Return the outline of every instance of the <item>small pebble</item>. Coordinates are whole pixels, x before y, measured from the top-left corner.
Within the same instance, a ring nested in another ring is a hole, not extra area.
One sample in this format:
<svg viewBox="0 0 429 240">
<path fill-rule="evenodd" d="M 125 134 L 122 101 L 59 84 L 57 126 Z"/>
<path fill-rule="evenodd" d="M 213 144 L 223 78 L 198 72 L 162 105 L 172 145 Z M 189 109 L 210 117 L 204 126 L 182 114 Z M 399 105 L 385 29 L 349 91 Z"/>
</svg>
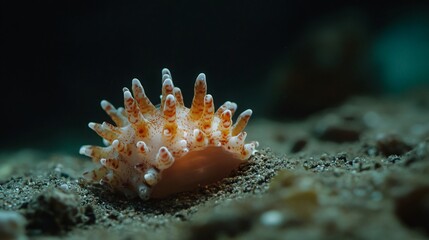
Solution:
<svg viewBox="0 0 429 240">
<path fill-rule="evenodd" d="M 61 184 L 60 187 L 62 190 L 67 191 L 69 190 L 69 185 L 67 184 Z"/>
<path fill-rule="evenodd" d="M 279 226 L 283 223 L 284 219 L 284 217 L 282 213 L 278 211 L 274 210 L 271 210 L 264 213 L 260 216 L 260 221 L 262 225 L 266 226 L 275 227 Z"/>
<path fill-rule="evenodd" d="M 292 153 L 296 153 L 301 151 L 306 147 L 308 142 L 307 139 L 299 139 L 295 141 L 292 146 L 290 152 Z"/>
</svg>

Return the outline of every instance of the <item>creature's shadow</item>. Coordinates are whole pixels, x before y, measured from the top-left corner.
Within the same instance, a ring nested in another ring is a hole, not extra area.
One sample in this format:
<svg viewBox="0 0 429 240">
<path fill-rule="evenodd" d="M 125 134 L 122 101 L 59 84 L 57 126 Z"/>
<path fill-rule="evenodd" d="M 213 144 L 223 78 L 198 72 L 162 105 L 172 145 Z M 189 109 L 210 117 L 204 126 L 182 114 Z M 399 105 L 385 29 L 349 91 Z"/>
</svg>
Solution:
<svg viewBox="0 0 429 240">
<path fill-rule="evenodd" d="M 119 211 L 123 211 L 131 208 L 133 210 L 145 214 L 163 215 L 164 214 L 174 214 L 183 210 L 186 210 L 202 203 L 210 200 L 217 192 L 221 191 L 220 185 L 218 182 L 207 186 L 202 186 L 192 191 L 177 193 L 166 198 L 158 199 L 141 200 L 140 198 L 127 199 L 126 197 L 118 193 L 112 192 L 100 185 L 92 185 L 88 186 L 88 190 L 97 197 L 97 203 L 105 205 L 108 208 Z"/>
<path fill-rule="evenodd" d="M 113 210 L 120 211 L 126 211 L 127 209 L 131 209 L 142 214 L 151 214 L 158 215 L 169 214 L 174 215 L 181 211 L 191 209 L 192 207 L 199 206 L 206 202 L 216 199 L 221 195 L 225 196 L 234 191 L 233 189 L 237 182 L 236 177 L 244 177 L 250 173 L 246 169 L 255 163 L 251 160 L 240 165 L 239 168 L 233 171 L 230 176 L 212 184 L 198 187 L 194 190 L 185 192 L 177 193 L 161 199 L 151 199 L 144 201 L 139 198 L 127 199 L 124 195 L 110 191 L 101 185 L 88 185 L 88 189 L 96 198 L 98 204 L 102 204 Z"/>
</svg>

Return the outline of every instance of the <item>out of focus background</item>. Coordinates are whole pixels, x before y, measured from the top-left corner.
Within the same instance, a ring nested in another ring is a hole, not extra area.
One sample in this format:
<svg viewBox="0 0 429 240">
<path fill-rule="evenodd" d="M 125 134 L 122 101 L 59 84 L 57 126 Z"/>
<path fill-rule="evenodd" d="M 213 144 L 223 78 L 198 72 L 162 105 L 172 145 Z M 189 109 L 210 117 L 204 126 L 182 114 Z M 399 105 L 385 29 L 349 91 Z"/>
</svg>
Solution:
<svg viewBox="0 0 429 240">
<path fill-rule="evenodd" d="M 424 94 L 429 84 L 429 2 L 395 1 L 181 1 L 126 1 L 120 4 L 112 1 L 48 1 L 3 1 L 0 9 L 1 57 L 1 117 L 0 150 L 5 151 L 30 147 L 76 154 L 81 144 L 100 144 L 100 138 L 86 126 L 89 121 L 101 122 L 109 119 L 99 106 L 100 100 L 107 99 L 117 106 L 122 106 L 122 87 L 131 85 L 131 80 L 135 77 L 141 80 L 149 97 L 157 104 L 161 87 L 161 68 L 168 67 L 172 72 L 174 83 L 181 88 L 188 106 L 192 98 L 195 78 L 201 71 L 207 74 L 208 92 L 213 95 L 217 107 L 228 99 L 239 104 L 239 112 L 252 107 L 255 118 L 268 118 L 283 122 L 304 118 L 324 109 L 336 106 L 354 95 L 390 95 L 398 98 L 405 94 Z"/>
</svg>

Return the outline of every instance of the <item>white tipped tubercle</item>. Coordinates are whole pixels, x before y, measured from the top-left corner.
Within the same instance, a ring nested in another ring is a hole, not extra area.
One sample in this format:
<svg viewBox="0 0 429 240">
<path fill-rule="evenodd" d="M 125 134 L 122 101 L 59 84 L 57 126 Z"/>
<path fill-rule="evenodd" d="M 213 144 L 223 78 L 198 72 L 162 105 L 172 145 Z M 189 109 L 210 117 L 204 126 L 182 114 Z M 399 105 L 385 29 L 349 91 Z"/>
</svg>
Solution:
<svg viewBox="0 0 429 240">
<path fill-rule="evenodd" d="M 112 143 L 112 147 L 118 152 L 124 154 L 127 152 L 127 149 L 125 144 L 116 139 Z"/>
<path fill-rule="evenodd" d="M 139 106 L 141 113 L 145 114 L 146 113 L 151 112 L 155 110 L 155 106 L 154 106 L 146 95 L 143 87 L 141 83 L 138 79 L 134 78 L 132 82 L 132 88 L 134 96 Z"/>
<path fill-rule="evenodd" d="M 170 94 L 171 94 L 173 90 L 174 86 L 171 78 L 167 78 L 163 83 L 163 89 L 169 92 L 167 93 Z"/>
<path fill-rule="evenodd" d="M 97 124 L 93 122 L 89 122 L 88 125 L 89 128 L 93 130 L 95 130 L 95 125 Z"/>
<path fill-rule="evenodd" d="M 208 142 L 208 140 L 203 132 L 199 129 L 194 129 L 193 132 L 193 145 L 195 150 L 201 149 L 207 146 Z"/>
<path fill-rule="evenodd" d="M 233 115 L 237 108 L 237 104 L 233 102 L 227 101 L 225 103 L 220 106 L 216 112 L 216 115 L 219 116 L 226 110 L 230 110 L 232 114 Z"/>
<path fill-rule="evenodd" d="M 182 149 L 183 148 L 187 147 L 187 141 L 183 139 L 179 141 L 179 145 Z"/>
<path fill-rule="evenodd" d="M 196 120 L 200 118 L 204 109 L 204 99 L 207 93 L 207 87 L 205 74 L 201 73 L 200 73 L 197 78 L 195 82 L 194 89 L 194 96 L 191 107 L 189 112 L 191 119 Z"/>
<path fill-rule="evenodd" d="M 101 137 L 109 141 L 110 142 L 117 138 L 120 133 L 120 131 L 116 130 L 114 126 L 111 125 L 106 123 L 100 124 L 92 122 L 91 122 L 89 123 L 88 124 L 89 129 L 90 128 L 94 131 Z"/>
<path fill-rule="evenodd" d="M 79 149 L 79 153 L 86 156 L 90 157 L 97 161 L 98 159 L 102 158 L 111 157 L 112 153 L 111 148 L 109 147 L 103 147 L 86 145 L 84 146 L 83 146 Z"/>
<path fill-rule="evenodd" d="M 253 154 L 258 151 L 255 149 L 259 146 L 259 142 L 255 141 L 252 142 L 244 145 L 245 148 L 251 152 L 251 154 Z"/>
<path fill-rule="evenodd" d="M 106 100 L 102 100 L 100 103 L 100 104 L 103 110 L 104 109 L 105 109 L 109 107 L 110 106 L 114 106 L 112 105 Z"/>
<path fill-rule="evenodd" d="M 166 99 L 167 96 L 173 94 L 174 86 L 172 80 L 169 78 L 167 78 L 163 83 L 162 88 L 161 105 L 161 109 L 163 108 L 165 103 Z"/>
<path fill-rule="evenodd" d="M 166 120 L 170 123 L 174 122 L 176 119 L 176 102 L 174 96 L 171 94 L 169 94 L 166 98 L 166 100 L 163 111 L 164 115 Z"/>
<path fill-rule="evenodd" d="M 115 123 L 116 125 L 120 127 L 125 125 L 126 123 L 126 119 L 119 110 L 120 109 L 117 109 L 110 103 L 106 100 L 102 100 L 100 103 L 101 107 L 110 117 Z"/>
<path fill-rule="evenodd" d="M 100 164 L 107 168 L 111 170 L 117 170 L 119 167 L 120 162 L 118 160 L 114 159 L 109 159 L 103 158 L 101 159 L 100 160 Z"/>
<path fill-rule="evenodd" d="M 245 132 L 241 132 L 239 135 L 235 136 L 233 136 L 229 139 L 228 144 L 231 148 L 238 148 L 242 146 L 243 146 L 245 139 L 247 135 L 247 133 Z"/>
<path fill-rule="evenodd" d="M 167 74 L 163 74 L 162 77 L 162 83 L 164 83 L 166 79 L 171 79 L 171 76 Z"/>
<path fill-rule="evenodd" d="M 184 105 L 184 103 L 182 93 L 180 89 L 181 88 L 175 87 L 174 86 L 173 93 L 174 95 L 178 106 L 183 107 Z"/>
<path fill-rule="evenodd" d="M 205 114 L 211 118 L 213 117 L 214 112 L 214 108 L 213 99 L 212 95 L 208 94 L 204 97 L 204 114 Z"/>
<path fill-rule="evenodd" d="M 146 143 L 142 141 L 138 141 L 136 144 L 137 150 L 140 152 L 138 153 L 145 154 L 149 152 L 147 151 L 149 151 Z"/>
<path fill-rule="evenodd" d="M 162 78 L 162 84 L 165 80 L 165 79 L 169 78 L 172 79 L 172 76 L 170 70 L 167 68 L 163 68 L 161 72 Z"/>
<path fill-rule="evenodd" d="M 247 124 L 252 114 L 252 110 L 250 109 L 248 109 L 246 110 L 240 114 L 236 122 L 233 127 L 232 132 L 232 136 L 234 136 L 238 134 L 243 131 Z"/>
<path fill-rule="evenodd" d="M 204 81 L 205 83 L 206 79 L 206 75 L 204 73 L 200 73 L 197 77 L 197 81 Z"/>
<path fill-rule="evenodd" d="M 138 111 L 136 110 L 136 106 L 137 106 L 133 97 L 132 96 L 130 91 L 129 90 L 125 90 L 123 95 L 124 97 L 124 103 L 125 107 L 128 117 L 129 122 L 132 124 L 137 122 L 138 120 Z"/>
<path fill-rule="evenodd" d="M 171 166 L 174 162 L 174 158 L 170 152 L 166 147 L 161 147 L 158 152 L 156 156 L 155 164 L 158 169 L 162 170 L 167 168 Z"/>
<path fill-rule="evenodd" d="M 124 99 L 127 100 L 131 98 L 132 98 L 132 94 L 131 93 L 127 88 L 125 92 L 124 90 Z"/>
<path fill-rule="evenodd" d="M 107 159 L 104 158 L 100 159 L 100 165 L 101 163 L 104 167 L 106 164 L 106 160 Z"/>
<path fill-rule="evenodd" d="M 232 114 L 230 110 L 228 109 L 221 114 L 221 122 L 220 129 L 229 129 L 232 123 Z"/>
<path fill-rule="evenodd" d="M 228 103 L 227 107 L 231 112 L 231 113 L 233 116 L 236 111 L 237 109 L 237 104 L 233 102 L 229 102 L 229 105 Z"/>
<path fill-rule="evenodd" d="M 155 185 L 158 181 L 159 179 L 159 175 L 158 171 L 153 168 L 149 168 L 151 169 L 148 169 L 144 176 L 145 181 L 151 186 Z"/>
<path fill-rule="evenodd" d="M 142 83 L 137 79 L 137 78 L 133 78 L 132 81 L 132 85 L 137 85 Z"/>
<path fill-rule="evenodd" d="M 81 146 L 81 148 L 79 150 L 79 154 L 84 155 L 90 157 L 91 157 L 92 149 L 91 151 L 91 146 L 87 145 L 83 145 L 85 146 Z"/>
<path fill-rule="evenodd" d="M 211 128 L 214 116 L 214 106 L 213 97 L 209 94 L 207 94 L 204 98 L 204 106 L 203 113 L 200 120 L 200 127 L 203 131 L 204 133 L 209 134 L 210 134 L 211 130 Z"/>
</svg>

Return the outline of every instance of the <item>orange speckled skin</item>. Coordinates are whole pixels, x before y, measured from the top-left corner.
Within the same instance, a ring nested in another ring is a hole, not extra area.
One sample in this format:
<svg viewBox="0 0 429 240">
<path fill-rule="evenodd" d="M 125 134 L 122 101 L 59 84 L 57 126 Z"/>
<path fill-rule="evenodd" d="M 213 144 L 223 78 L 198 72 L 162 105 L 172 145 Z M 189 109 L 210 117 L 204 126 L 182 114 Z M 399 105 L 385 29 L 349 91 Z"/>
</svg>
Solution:
<svg viewBox="0 0 429 240">
<path fill-rule="evenodd" d="M 143 199 L 164 197 L 174 193 L 193 189 L 197 186 L 211 183 L 226 176 L 243 161 L 248 159 L 256 150 L 257 142 L 245 143 L 246 133 L 243 131 L 252 113 L 251 109 L 244 111 L 238 118 L 236 123 L 232 125 L 232 116 L 237 108 L 237 104 L 227 101 L 215 113 L 213 97 L 207 93 L 207 87 L 204 73 L 200 74 L 196 80 L 194 90 L 194 97 L 190 108 L 185 107 L 180 89 L 173 85 L 171 74 L 167 68 L 162 70 L 162 94 L 160 107 L 156 108 L 147 97 L 141 84 L 137 79 L 133 79 L 132 92 L 124 87 L 124 108 L 116 108 L 104 99 L 100 104 L 117 126 L 105 122 L 101 124 L 90 123 L 89 127 L 102 137 L 107 147 L 91 146 L 81 146 L 80 153 L 90 157 L 101 166 L 83 175 L 86 179 L 106 185 L 112 190 L 124 193 L 129 198 L 137 196 Z"/>
</svg>

